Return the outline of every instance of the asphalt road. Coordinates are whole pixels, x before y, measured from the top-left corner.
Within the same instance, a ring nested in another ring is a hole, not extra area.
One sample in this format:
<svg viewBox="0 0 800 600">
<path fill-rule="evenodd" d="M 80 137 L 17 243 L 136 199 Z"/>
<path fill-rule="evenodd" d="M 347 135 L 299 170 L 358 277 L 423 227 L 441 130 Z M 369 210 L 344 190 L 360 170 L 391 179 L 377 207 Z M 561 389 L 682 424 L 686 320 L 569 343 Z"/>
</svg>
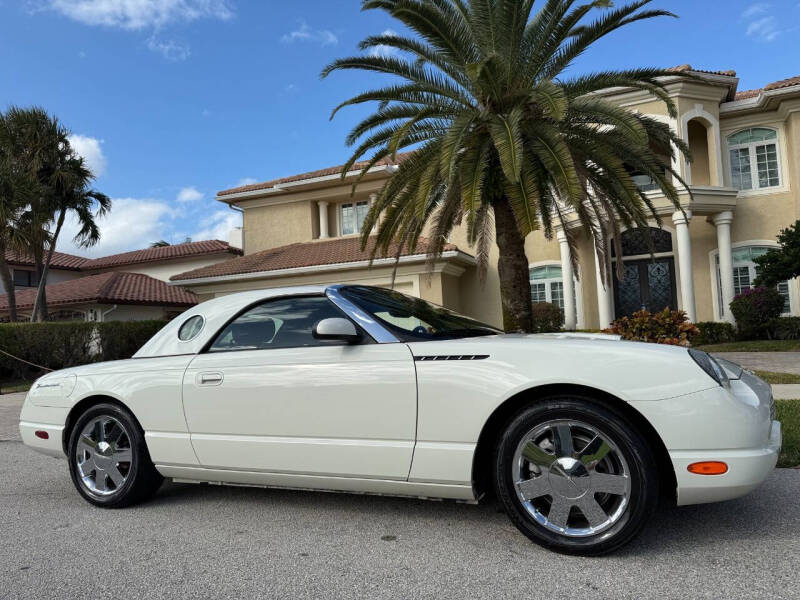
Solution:
<svg viewBox="0 0 800 600">
<path fill-rule="evenodd" d="M 641 537 L 614 556 L 592 559 L 559 556 L 529 543 L 495 507 L 366 496 L 176 484 L 166 484 L 150 504 L 114 512 L 90 507 L 73 490 L 64 461 L 39 455 L 14 440 L 12 399 L 0 398 L 0 480 L 0 598 L 148 598 L 529 598 L 580 598 L 800 599 L 797 575 L 800 565 L 800 470 L 777 470 L 758 492 L 740 500 L 720 504 L 661 510 Z"/>
</svg>

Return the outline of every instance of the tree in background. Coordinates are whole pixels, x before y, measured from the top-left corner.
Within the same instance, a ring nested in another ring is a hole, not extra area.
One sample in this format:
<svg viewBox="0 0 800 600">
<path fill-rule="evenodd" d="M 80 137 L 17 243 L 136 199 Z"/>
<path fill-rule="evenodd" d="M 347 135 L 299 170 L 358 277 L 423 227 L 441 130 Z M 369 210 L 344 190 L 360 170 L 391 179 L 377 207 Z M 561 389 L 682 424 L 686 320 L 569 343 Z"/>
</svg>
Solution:
<svg viewBox="0 0 800 600">
<path fill-rule="evenodd" d="M 24 174 L 24 180 L 28 186 L 25 192 L 26 203 L 18 220 L 19 227 L 25 236 L 27 250 L 34 262 L 39 282 L 31 320 L 46 320 L 48 316 L 45 291 L 50 264 L 64 224 L 68 215 L 74 215 L 79 228 L 74 240 L 76 244 L 86 247 L 96 244 L 100 235 L 95 219 L 110 210 L 111 199 L 90 187 L 95 176 L 69 144 L 69 131 L 55 118 L 39 107 L 26 108 L 10 107 L 4 115 L 5 131 L 3 139 L 9 159 L 19 173 Z"/>
<path fill-rule="evenodd" d="M 524 242 L 529 232 L 541 229 L 549 239 L 572 211 L 592 236 L 601 259 L 609 255 L 608 238 L 619 239 L 620 224 L 649 232 L 648 217 L 660 222 L 652 203 L 631 178 L 633 173 L 646 174 L 676 207 L 680 206 L 675 182 L 684 183 L 671 166 L 673 147 L 689 159 L 688 147 L 666 124 L 606 101 L 595 92 L 617 86 L 645 90 L 665 103 L 673 118 L 677 109 L 664 88 L 663 77 L 676 77 L 673 71 L 646 68 L 576 75 L 566 73 L 573 61 L 603 37 L 630 23 L 673 14 L 662 10 L 642 10 L 651 0 L 643 0 L 612 9 L 608 1 L 549 0 L 534 14 L 532 0 L 363 0 L 362 8 L 383 10 L 417 34 L 417 38 L 388 33 L 364 39 L 361 50 L 390 50 L 336 60 L 323 70 L 322 77 L 339 70 L 358 69 L 401 79 L 357 95 L 335 108 L 377 101 L 377 110 L 354 127 L 346 143 L 357 146 L 342 172 L 344 176 L 361 156 L 369 155 L 361 177 L 380 160 L 394 159 L 400 149 L 414 149 L 384 186 L 365 219 L 361 246 L 366 247 L 374 225 L 378 228 L 373 254 L 387 251 L 393 241 L 413 249 L 423 231 L 432 231 L 432 255 L 440 255 L 451 231 L 464 220 L 469 243 L 477 249 L 480 273 L 485 273 L 492 240 L 499 248 L 498 268 L 505 330 L 532 331 L 530 284 Z M 576 234 L 564 227 L 575 261 L 577 256 Z M 609 281 L 605 267 L 600 274 Z"/>
<path fill-rule="evenodd" d="M 754 259 L 757 266 L 758 274 L 754 285 L 773 287 L 784 281 L 800 276 L 800 219 L 793 224 L 780 232 L 777 239 L 780 247 L 771 249 L 763 255 Z"/>
<path fill-rule="evenodd" d="M 150 248 L 155 248 L 168 247 L 172 245 L 167 241 L 162 239 L 162 240 L 157 241 L 153 242 L 150 244 Z"/>
</svg>

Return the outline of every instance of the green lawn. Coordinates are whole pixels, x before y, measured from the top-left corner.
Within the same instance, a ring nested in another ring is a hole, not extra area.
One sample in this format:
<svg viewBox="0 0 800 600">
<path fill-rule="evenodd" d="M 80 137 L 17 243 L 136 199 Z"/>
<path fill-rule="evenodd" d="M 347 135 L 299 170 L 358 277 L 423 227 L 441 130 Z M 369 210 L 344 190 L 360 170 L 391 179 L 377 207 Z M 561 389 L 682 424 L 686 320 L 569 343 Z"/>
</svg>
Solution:
<svg viewBox="0 0 800 600">
<path fill-rule="evenodd" d="M 734 342 L 697 346 L 698 349 L 710 352 L 800 352 L 800 340 L 755 340 L 751 341 Z"/>
<path fill-rule="evenodd" d="M 800 375 L 792 373 L 787 373 L 755 370 L 754 373 L 768 383 L 773 384 L 800 384 Z"/>
<path fill-rule="evenodd" d="M 782 424 L 783 445 L 780 457 L 779 456 L 778 467 L 795 467 L 800 466 L 800 399 L 795 399 L 791 400 L 777 400 L 777 418 Z"/>
<path fill-rule="evenodd" d="M 18 381 L 13 381 L 11 382 L 0 382 L 0 394 L 6 394 L 18 392 L 25 392 L 29 390 L 32 382 Z"/>
</svg>

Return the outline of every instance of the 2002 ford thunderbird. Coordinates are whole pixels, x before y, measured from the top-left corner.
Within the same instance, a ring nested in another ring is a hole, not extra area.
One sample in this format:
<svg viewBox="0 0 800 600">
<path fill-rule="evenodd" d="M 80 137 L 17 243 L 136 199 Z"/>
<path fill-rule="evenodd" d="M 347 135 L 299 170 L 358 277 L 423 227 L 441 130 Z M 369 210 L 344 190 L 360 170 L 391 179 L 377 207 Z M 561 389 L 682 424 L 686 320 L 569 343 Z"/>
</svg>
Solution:
<svg viewBox="0 0 800 600">
<path fill-rule="evenodd" d="M 155 494 L 163 479 L 350 491 L 473 501 L 490 492 L 496 496 L 515 525 L 535 542 L 565 553 L 598 554 L 613 550 L 637 535 L 660 498 L 686 505 L 739 497 L 758 486 L 775 466 L 782 438 L 769 385 L 748 372 L 696 350 L 620 341 L 611 336 L 583 334 L 510 335 L 427 302 L 379 287 L 341 285 L 251 291 L 210 300 L 182 314 L 148 341 L 132 359 L 71 368 L 46 375 L 35 383 L 22 408 L 20 427 L 23 442 L 37 450 L 68 459 L 70 474 L 79 493 L 93 505 L 123 508 Z"/>
</svg>

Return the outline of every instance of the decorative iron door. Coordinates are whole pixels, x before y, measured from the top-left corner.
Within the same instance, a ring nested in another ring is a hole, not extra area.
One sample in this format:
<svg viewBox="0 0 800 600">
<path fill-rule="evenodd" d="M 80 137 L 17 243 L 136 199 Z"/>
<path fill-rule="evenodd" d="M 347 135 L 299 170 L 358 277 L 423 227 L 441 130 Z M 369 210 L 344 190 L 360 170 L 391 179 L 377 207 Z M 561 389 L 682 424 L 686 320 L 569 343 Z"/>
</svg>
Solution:
<svg viewBox="0 0 800 600">
<path fill-rule="evenodd" d="M 672 257 L 623 262 L 623 272 L 620 280 L 614 266 L 614 288 L 616 317 L 629 316 L 635 312 L 644 309 L 653 312 L 658 312 L 667 307 L 673 309 L 677 308 L 674 260 Z"/>
</svg>

